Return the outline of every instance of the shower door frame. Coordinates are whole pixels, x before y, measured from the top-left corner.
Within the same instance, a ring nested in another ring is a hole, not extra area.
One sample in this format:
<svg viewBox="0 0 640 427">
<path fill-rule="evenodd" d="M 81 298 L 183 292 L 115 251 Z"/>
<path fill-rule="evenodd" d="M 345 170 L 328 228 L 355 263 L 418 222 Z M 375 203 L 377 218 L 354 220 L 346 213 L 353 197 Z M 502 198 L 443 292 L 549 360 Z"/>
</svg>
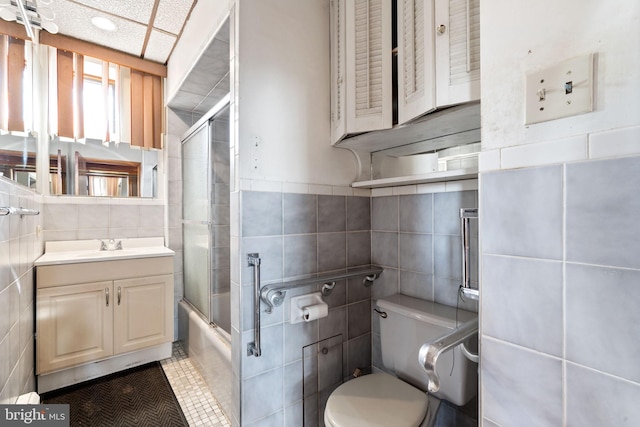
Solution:
<svg viewBox="0 0 640 427">
<path fill-rule="evenodd" d="M 212 227 L 213 227 L 212 215 L 213 187 L 213 158 L 212 153 L 213 131 L 213 123 L 217 115 L 230 105 L 230 94 L 227 94 L 186 132 L 181 139 L 181 159 L 183 159 L 183 154 L 184 144 L 195 134 L 202 128 L 206 126 L 207 130 L 207 175 L 206 179 L 207 193 L 207 203 L 206 205 L 207 213 L 205 221 L 196 221 L 184 220 L 186 207 L 184 203 L 184 178 L 182 182 L 183 188 L 182 218 L 181 223 L 183 239 L 183 273 L 184 299 L 207 323 L 215 325 L 212 307 L 213 275 L 212 277 L 214 239 Z M 207 225 L 208 235 L 208 247 L 207 268 L 206 275 L 208 284 L 207 289 L 206 301 L 207 313 L 203 313 L 195 304 L 186 297 L 186 289 L 185 272 L 184 229 L 185 224 Z"/>
</svg>

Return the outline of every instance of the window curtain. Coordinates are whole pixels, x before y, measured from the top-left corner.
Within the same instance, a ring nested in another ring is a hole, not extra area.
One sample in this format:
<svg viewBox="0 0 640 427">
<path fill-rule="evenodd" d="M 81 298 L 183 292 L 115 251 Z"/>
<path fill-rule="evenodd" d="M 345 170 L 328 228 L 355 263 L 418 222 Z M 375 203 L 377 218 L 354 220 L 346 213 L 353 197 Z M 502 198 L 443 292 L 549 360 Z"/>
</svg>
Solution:
<svg viewBox="0 0 640 427">
<path fill-rule="evenodd" d="M 84 61 L 84 56 L 69 51 L 50 48 L 49 59 L 49 131 L 51 135 L 74 140 L 80 140 L 84 138 L 84 110 L 82 94 L 83 89 Z"/>
<path fill-rule="evenodd" d="M 163 105 L 162 94 L 162 79 L 158 76 L 153 75 L 132 69 L 130 74 L 131 84 L 131 145 L 149 149 L 162 149 L 162 109 Z"/>
<path fill-rule="evenodd" d="M 24 108 L 24 99 L 26 98 L 23 94 L 26 89 L 24 80 L 26 67 L 25 48 L 25 41 L 5 35 L 0 35 L 0 129 L 6 131 L 17 131 L 21 132 L 25 131 Z"/>
</svg>

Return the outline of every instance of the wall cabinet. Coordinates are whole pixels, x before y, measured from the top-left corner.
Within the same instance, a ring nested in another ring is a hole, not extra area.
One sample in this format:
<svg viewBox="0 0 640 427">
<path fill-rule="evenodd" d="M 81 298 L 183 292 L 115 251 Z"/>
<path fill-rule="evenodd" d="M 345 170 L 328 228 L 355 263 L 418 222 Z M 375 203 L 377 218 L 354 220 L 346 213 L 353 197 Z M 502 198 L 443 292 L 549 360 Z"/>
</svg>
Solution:
<svg viewBox="0 0 640 427">
<path fill-rule="evenodd" d="M 36 374 L 42 375 L 136 351 L 171 342 L 173 338 L 173 257 L 152 258 L 42 266 L 37 267 L 36 314 Z"/>
<path fill-rule="evenodd" d="M 332 82 L 331 105 L 332 143 L 337 144 L 346 136 L 385 129 L 405 124 L 418 117 L 437 109 L 480 100 L 480 56 L 479 0 L 349 0 L 333 0 L 331 4 L 331 48 Z M 397 40 L 397 72 L 393 73 L 392 14 L 394 6 L 397 14 L 395 29 Z M 394 99 L 397 104 L 397 124 L 392 118 Z M 406 143 L 390 138 L 388 147 Z M 392 90 L 397 83 L 397 92 Z"/>
<path fill-rule="evenodd" d="M 330 21 L 331 29 L 331 133 L 332 143 L 336 143 L 349 134 L 392 128 L 393 123 L 392 72 L 392 35 L 391 0 L 332 0 Z"/>
</svg>

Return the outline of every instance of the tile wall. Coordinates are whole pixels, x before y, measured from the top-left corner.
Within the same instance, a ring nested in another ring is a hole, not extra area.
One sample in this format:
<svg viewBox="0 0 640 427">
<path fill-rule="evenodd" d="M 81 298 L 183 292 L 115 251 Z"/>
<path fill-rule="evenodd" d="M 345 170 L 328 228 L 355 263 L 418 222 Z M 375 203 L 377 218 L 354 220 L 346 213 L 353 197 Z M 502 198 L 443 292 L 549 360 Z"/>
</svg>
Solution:
<svg viewBox="0 0 640 427">
<path fill-rule="evenodd" d="M 371 218 L 372 228 L 372 263 L 383 266 L 385 271 L 372 288 L 374 300 L 395 293 L 401 293 L 410 296 L 472 311 L 478 311 L 477 302 L 471 300 L 463 301 L 458 298 L 458 289 L 462 280 L 461 239 L 459 209 L 464 208 L 476 208 L 478 204 L 478 192 L 474 190 L 425 194 L 419 194 L 373 197 Z M 478 288 L 478 268 L 477 261 L 478 247 L 477 220 L 471 220 L 471 275 L 472 287 Z M 373 315 L 373 365 L 377 368 L 382 369 L 378 315 Z"/>
<path fill-rule="evenodd" d="M 484 425 L 524 427 L 546 425 L 587 426 L 640 424 L 640 409 L 635 402 L 640 394 L 640 343 L 637 326 L 640 322 L 640 229 L 638 223 L 640 176 L 640 156 L 566 163 L 539 167 L 483 173 L 481 179 L 482 195 L 481 199 L 483 239 L 482 248 L 482 390 Z"/>
<path fill-rule="evenodd" d="M 18 395 L 35 390 L 34 363 L 34 271 L 33 262 L 42 254 L 43 246 L 42 237 L 36 234 L 36 228 L 42 225 L 43 215 L 23 217 L 13 215 L 0 217 L 0 403 L 13 403 Z M 0 206 L 22 207 L 42 211 L 42 199 L 27 189 L 0 177 Z"/>
<path fill-rule="evenodd" d="M 303 347 L 342 333 L 342 348 L 343 360 L 334 359 L 327 372 L 338 373 L 338 377 L 347 376 L 356 368 L 370 369 L 371 360 L 371 288 L 364 288 L 358 279 L 337 284 L 332 294 L 324 299 L 330 308 L 328 317 L 313 322 L 293 324 L 289 322 L 289 300 L 291 296 L 317 291 L 319 287 L 313 286 L 288 292 L 286 301 L 271 314 L 262 313 L 262 356 L 258 358 L 246 354 L 247 344 L 253 340 L 252 270 L 240 259 L 241 271 L 232 273 L 232 282 L 236 283 L 231 295 L 241 299 L 240 311 L 232 311 L 232 338 L 234 343 L 233 350 L 234 373 L 241 384 L 235 393 L 241 401 L 242 426 L 265 425 L 302 425 L 303 415 L 307 422 L 321 422 L 323 403 L 332 389 L 329 387 L 303 399 Z M 261 267 L 262 285 L 278 282 L 282 279 L 341 269 L 370 263 L 371 243 L 370 198 L 366 197 L 243 191 L 240 195 L 241 211 L 240 252 L 244 257 L 248 253 L 259 252 L 262 262 Z"/>
</svg>

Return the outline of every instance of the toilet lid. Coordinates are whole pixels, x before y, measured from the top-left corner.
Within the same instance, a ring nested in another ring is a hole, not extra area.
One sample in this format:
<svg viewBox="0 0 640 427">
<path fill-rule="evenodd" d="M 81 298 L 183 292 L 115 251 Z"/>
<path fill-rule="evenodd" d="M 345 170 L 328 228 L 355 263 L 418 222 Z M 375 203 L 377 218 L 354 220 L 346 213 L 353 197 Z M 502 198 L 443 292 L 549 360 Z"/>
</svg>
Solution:
<svg viewBox="0 0 640 427">
<path fill-rule="evenodd" d="M 393 426 L 419 426 L 426 414 L 428 406 L 428 399 L 425 393 L 398 379 L 386 373 L 377 373 L 356 378 L 341 385 L 331 394 L 327 402 L 324 416 L 325 422 L 337 427 L 374 426 L 386 427 Z"/>
</svg>

